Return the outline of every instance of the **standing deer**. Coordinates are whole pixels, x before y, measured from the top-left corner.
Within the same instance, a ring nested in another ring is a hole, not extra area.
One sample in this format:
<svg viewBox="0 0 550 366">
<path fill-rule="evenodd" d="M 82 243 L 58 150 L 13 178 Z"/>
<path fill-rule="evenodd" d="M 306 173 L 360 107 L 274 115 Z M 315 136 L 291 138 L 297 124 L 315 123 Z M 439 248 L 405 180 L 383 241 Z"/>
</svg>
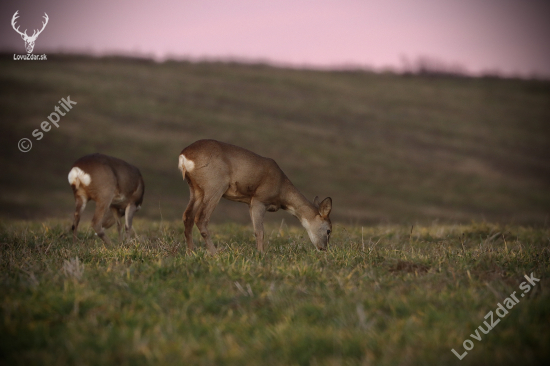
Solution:
<svg viewBox="0 0 550 366">
<path fill-rule="evenodd" d="M 125 215 L 125 230 L 127 235 L 131 234 L 133 214 L 141 208 L 144 192 L 144 182 L 139 169 L 120 159 L 97 153 L 84 156 L 75 162 L 68 175 L 68 180 L 73 190 L 76 204 L 72 229 L 73 233 L 73 244 L 76 240 L 77 230 L 81 215 L 88 201 L 93 200 L 96 204 L 95 212 L 92 221 L 92 227 L 105 244 L 110 245 L 110 239 L 105 235 L 104 228 L 110 228 L 116 221 L 120 240 L 123 240 L 122 226 L 119 219 Z"/>
<path fill-rule="evenodd" d="M 264 252 L 264 239 L 263 218 L 266 211 L 274 212 L 282 208 L 297 217 L 306 230 L 311 241 L 319 250 L 326 250 L 332 229 L 329 215 L 333 206 L 330 196 L 319 203 L 316 196 L 313 203 L 309 202 L 294 186 L 274 160 L 260 156 L 248 150 L 229 144 L 213 140 L 198 140 L 184 149 L 179 156 L 179 168 L 190 189 L 190 201 L 183 215 L 183 219 L 188 250 L 194 250 L 192 229 L 195 222 L 211 255 L 215 254 L 216 250 L 208 230 L 209 219 L 221 197 L 231 200 L 248 204 L 257 244 L 257 250 Z"/>
<path fill-rule="evenodd" d="M 13 15 L 11 24 L 14 30 L 19 34 L 20 34 L 25 43 L 25 46 L 27 53 L 32 53 L 37 37 L 40 35 L 46 26 L 49 20 L 49 16 L 45 13 L 44 17 L 45 21 L 41 23 L 43 24 L 42 30 L 34 30 L 33 35 L 28 37 L 26 30 L 23 32 L 19 31 L 19 25 L 16 29 L 16 19 L 19 18 L 17 10 Z"/>
</svg>

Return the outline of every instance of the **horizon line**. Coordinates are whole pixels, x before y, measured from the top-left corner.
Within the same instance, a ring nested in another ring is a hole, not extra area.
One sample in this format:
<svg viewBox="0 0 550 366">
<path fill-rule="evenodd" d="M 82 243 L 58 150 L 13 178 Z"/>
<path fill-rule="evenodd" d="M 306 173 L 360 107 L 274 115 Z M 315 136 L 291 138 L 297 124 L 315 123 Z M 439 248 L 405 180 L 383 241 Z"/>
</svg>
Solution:
<svg viewBox="0 0 550 366">
<path fill-rule="evenodd" d="M 203 63 L 221 63 L 247 65 L 259 65 L 282 69 L 335 72 L 360 72 L 380 74 L 431 76 L 470 78 L 487 78 L 550 81 L 550 75 L 539 74 L 535 73 L 503 72 L 495 68 L 474 72 L 461 64 L 448 62 L 432 56 L 418 56 L 411 62 L 406 56 L 402 57 L 404 65 L 400 66 L 388 65 L 377 67 L 367 64 L 352 62 L 345 62 L 326 65 L 321 65 L 308 62 L 293 62 L 272 60 L 266 57 L 229 56 L 207 56 L 173 55 L 157 56 L 152 52 L 130 51 L 59 50 L 47 51 L 45 52 L 30 53 L 35 55 L 50 54 L 64 56 L 84 57 L 97 59 L 108 58 L 118 58 L 131 60 L 150 61 L 157 64 L 172 62 L 184 62 L 196 64 Z M 11 48 L 0 48 L 0 58 L 9 55 L 23 55 L 28 53 L 19 52 Z"/>
</svg>

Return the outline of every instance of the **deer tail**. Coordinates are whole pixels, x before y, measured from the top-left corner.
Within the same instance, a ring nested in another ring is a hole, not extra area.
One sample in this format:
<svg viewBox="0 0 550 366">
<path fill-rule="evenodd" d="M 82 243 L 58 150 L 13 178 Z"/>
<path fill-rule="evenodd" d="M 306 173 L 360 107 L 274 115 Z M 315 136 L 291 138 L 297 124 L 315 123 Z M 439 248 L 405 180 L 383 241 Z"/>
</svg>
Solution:
<svg viewBox="0 0 550 366">
<path fill-rule="evenodd" d="M 91 176 L 78 167 L 73 167 L 69 173 L 68 176 L 68 180 L 70 185 L 75 187 L 77 190 L 81 184 L 85 186 L 88 186 L 91 182 Z"/>
</svg>

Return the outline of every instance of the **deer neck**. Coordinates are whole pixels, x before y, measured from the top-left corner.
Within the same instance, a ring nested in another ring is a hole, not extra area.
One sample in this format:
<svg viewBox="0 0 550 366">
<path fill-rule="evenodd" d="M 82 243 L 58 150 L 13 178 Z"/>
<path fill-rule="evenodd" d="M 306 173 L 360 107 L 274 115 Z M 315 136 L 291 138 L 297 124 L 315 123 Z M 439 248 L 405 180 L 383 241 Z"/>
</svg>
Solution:
<svg viewBox="0 0 550 366">
<path fill-rule="evenodd" d="M 283 190 L 282 199 L 283 209 L 299 219 L 301 223 L 306 229 L 309 227 L 309 223 L 318 213 L 318 212 L 314 205 L 309 201 L 288 181 Z"/>
</svg>

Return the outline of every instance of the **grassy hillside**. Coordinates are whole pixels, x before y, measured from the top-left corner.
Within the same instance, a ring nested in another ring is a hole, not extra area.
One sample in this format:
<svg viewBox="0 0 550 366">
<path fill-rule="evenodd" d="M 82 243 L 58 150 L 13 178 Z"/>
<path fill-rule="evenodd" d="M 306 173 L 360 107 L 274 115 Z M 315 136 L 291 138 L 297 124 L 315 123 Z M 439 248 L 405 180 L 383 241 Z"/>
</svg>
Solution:
<svg viewBox="0 0 550 366">
<path fill-rule="evenodd" d="M 66 178 L 70 165 L 80 156 L 94 151 L 114 155 L 138 165 L 146 180 L 146 196 L 140 217 L 171 220 L 180 218 L 187 202 L 188 190 L 176 167 L 178 153 L 190 143 L 201 138 L 214 138 L 239 145 L 275 159 L 299 189 L 308 196 L 331 196 L 334 202 L 333 219 L 347 223 L 466 222 L 480 220 L 522 223 L 545 223 L 550 212 L 550 82 L 510 80 L 424 77 L 360 72 L 329 72 L 280 69 L 259 65 L 171 62 L 160 64 L 139 60 L 48 55 L 48 61 L 38 62 L 13 61 L 8 55 L 0 58 L 0 165 L 0 216 L 21 218 L 56 217 L 70 218 L 74 200 Z M 58 101 L 68 95 L 78 104 L 38 142 L 31 134 L 53 110 Z M 214 219 L 247 222 L 247 207 L 234 203 L 223 203 L 215 212 Z M 34 147 L 27 154 L 17 150 L 17 142 L 24 137 L 31 138 Z M 286 215 L 268 214 L 268 220 L 279 222 Z"/>
<path fill-rule="evenodd" d="M 67 232 L 67 221 L 25 222 L 0 221 L 0 365 L 442 365 L 542 365 L 550 359 L 550 307 L 549 230 L 488 224 L 416 227 L 380 225 L 362 229 L 337 225 L 328 252 L 315 251 L 303 229 L 276 225 L 268 227 L 269 246 L 266 255 L 256 253 L 251 227 L 232 224 L 214 225 L 215 243 L 221 251 L 213 258 L 204 251 L 204 244 L 194 253 L 186 256 L 181 223 L 140 220 L 135 223 L 141 238 L 105 249 L 86 223 L 75 246 Z M 474 347 L 461 361 L 450 350 L 463 354 L 465 339 Z M 525 274 L 537 278 L 527 292 Z M 487 329 L 484 321 L 495 326 L 487 335 L 478 329 Z M 516 305 L 504 302 L 513 294 L 519 300 Z M 499 303 L 511 306 L 505 313 L 497 308 Z M 484 318 L 491 311 L 494 319 Z"/>
</svg>

